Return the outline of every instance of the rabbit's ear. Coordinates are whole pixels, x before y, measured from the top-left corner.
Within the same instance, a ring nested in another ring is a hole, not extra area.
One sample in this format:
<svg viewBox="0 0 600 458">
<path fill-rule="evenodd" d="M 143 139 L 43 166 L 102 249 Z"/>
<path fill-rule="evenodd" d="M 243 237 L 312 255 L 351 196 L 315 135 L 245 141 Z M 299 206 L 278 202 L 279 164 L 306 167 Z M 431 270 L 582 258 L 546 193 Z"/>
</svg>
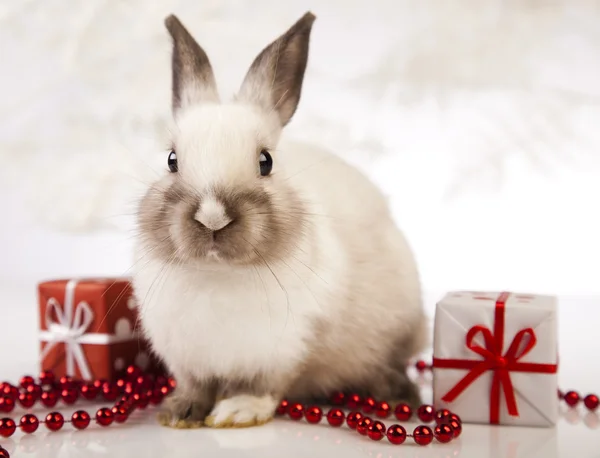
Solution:
<svg viewBox="0 0 600 458">
<path fill-rule="evenodd" d="M 240 100 L 256 104 L 270 112 L 275 111 L 278 115 L 282 126 L 286 125 L 293 115 L 299 102 L 308 57 L 310 33 L 316 17 L 312 13 L 308 12 L 286 32 L 265 48 L 256 58 L 252 64 L 243 82 L 238 96 Z"/>
<path fill-rule="evenodd" d="M 174 14 L 165 18 L 165 25 L 172 38 L 173 43 L 172 56 L 172 107 L 174 115 L 179 110 L 192 105 L 207 102 L 218 102 L 219 98 L 211 64 L 206 54 Z"/>
</svg>

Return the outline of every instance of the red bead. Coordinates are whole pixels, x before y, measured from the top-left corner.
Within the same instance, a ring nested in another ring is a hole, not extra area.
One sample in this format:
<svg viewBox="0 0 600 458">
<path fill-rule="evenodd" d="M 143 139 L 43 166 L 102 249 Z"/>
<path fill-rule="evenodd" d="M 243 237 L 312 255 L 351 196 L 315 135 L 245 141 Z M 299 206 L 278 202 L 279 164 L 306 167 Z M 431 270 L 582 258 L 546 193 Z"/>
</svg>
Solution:
<svg viewBox="0 0 600 458">
<path fill-rule="evenodd" d="M 448 424 L 437 424 L 434 429 L 434 434 L 437 440 L 442 443 L 446 443 L 451 441 L 453 437 L 453 428 Z"/>
<path fill-rule="evenodd" d="M 30 408 L 35 404 L 35 400 L 36 400 L 33 394 L 25 392 L 23 392 L 19 394 L 19 403 L 25 408 Z"/>
<path fill-rule="evenodd" d="M 593 411 L 597 409 L 600 403 L 599 400 L 598 396 L 597 396 L 593 394 L 588 394 L 584 399 L 584 404 L 589 410 Z"/>
<path fill-rule="evenodd" d="M 286 414 L 289 406 L 289 403 L 286 399 L 282 400 L 276 410 L 276 414 L 280 416 L 281 416 Z"/>
<path fill-rule="evenodd" d="M 150 387 L 152 383 L 148 377 L 149 376 L 144 375 L 140 375 L 136 378 L 135 383 L 139 386 L 140 386 L 145 390 L 146 390 Z"/>
<path fill-rule="evenodd" d="M 61 394 L 61 398 L 65 404 L 70 405 L 74 404 L 77 401 L 78 397 L 78 393 L 76 389 L 71 387 L 72 388 L 66 388 L 62 389 Z"/>
<path fill-rule="evenodd" d="M 359 412 L 354 411 L 349 413 L 347 417 L 346 422 L 349 428 L 353 429 L 357 429 L 358 424 L 363 418 L 363 414 Z"/>
<path fill-rule="evenodd" d="M 0 397 L 0 412 L 8 413 L 15 409 L 15 401 L 10 397 L 2 396 L 4 397 Z"/>
<path fill-rule="evenodd" d="M 38 418 L 34 415 L 30 414 L 26 414 L 21 418 L 19 426 L 21 430 L 25 433 L 30 434 L 36 431 L 39 426 L 39 422 Z"/>
<path fill-rule="evenodd" d="M 13 435 L 16 430 L 16 426 L 15 421 L 9 418 L 3 418 L 1 419 L 0 420 L 0 435 L 3 437 L 7 438 Z"/>
<path fill-rule="evenodd" d="M 39 398 L 42 392 L 42 388 L 41 386 L 34 383 L 35 384 L 28 385 L 26 389 L 25 389 L 27 393 L 31 393 L 34 397 L 35 399 Z"/>
<path fill-rule="evenodd" d="M 294 420 L 300 420 L 303 416 L 304 412 L 304 408 L 302 404 L 299 403 L 295 403 L 288 406 L 288 416 Z"/>
<path fill-rule="evenodd" d="M 149 404 L 149 400 L 148 396 L 144 393 L 135 393 L 133 396 L 134 404 L 137 408 L 141 409 L 145 409 L 148 405 Z"/>
<path fill-rule="evenodd" d="M 50 408 L 54 407 L 57 403 L 58 401 L 58 397 L 55 391 L 53 390 L 49 390 L 43 392 L 40 397 L 42 404 L 47 407 Z"/>
<path fill-rule="evenodd" d="M 568 405 L 572 407 L 576 406 L 579 402 L 580 401 L 580 397 L 578 393 L 574 391 L 568 391 L 564 396 L 565 401 Z"/>
<path fill-rule="evenodd" d="M 61 376 L 59 380 L 59 385 L 61 389 L 69 388 L 73 388 L 76 384 L 71 376 Z"/>
<path fill-rule="evenodd" d="M 400 421 L 409 421 L 412 416 L 412 410 L 410 406 L 406 404 L 402 403 L 403 404 L 398 404 L 394 410 L 394 414 L 396 418 Z"/>
<path fill-rule="evenodd" d="M 391 412 L 391 408 L 389 404 L 387 402 L 383 401 L 377 404 L 375 411 L 376 416 L 380 418 L 385 418 L 389 417 Z"/>
<path fill-rule="evenodd" d="M 331 404 L 335 406 L 340 406 L 344 405 L 346 398 L 345 394 L 342 392 L 337 392 L 332 395 L 330 399 Z"/>
<path fill-rule="evenodd" d="M 26 388 L 30 385 L 31 385 L 35 383 L 35 379 L 32 377 L 28 375 L 23 377 L 20 380 L 20 385 L 22 388 Z"/>
<path fill-rule="evenodd" d="M 119 395 L 119 391 L 117 387 L 114 384 L 107 382 L 102 386 L 102 395 L 105 400 L 111 402 L 115 401 Z"/>
<path fill-rule="evenodd" d="M 345 416 L 342 410 L 338 408 L 332 408 L 327 414 L 327 420 L 330 425 L 334 427 L 339 427 L 343 425 L 345 418 Z"/>
<path fill-rule="evenodd" d="M 367 434 L 369 438 L 375 441 L 380 441 L 385 435 L 386 431 L 386 427 L 381 421 L 375 421 L 367 427 Z"/>
<path fill-rule="evenodd" d="M 175 390 L 175 389 L 177 385 L 176 381 L 174 378 L 170 377 L 169 379 L 168 377 L 168 386 L 170 390 L 171 391 Z"/>
<path fill-rule="evenodd" d="M 77 429 L 82 430 L 88 427 L 90 423 L 90 415 L 84 411 L 80 410 L 73 413 L 71 419 L 73 426 Z"/>
<path fill-rule="evenodd" d="M 395 445 L 399 445 L 405 442 L 407 435 L 405 428 L 400 425 L 394 424 L 387 429 L 387 438 L 389 442 Z"/>
<path fill-rule="evenodd" d="M 41 372 L 39 378 L 40 383 L 43 385 L 50 385 L 54 384 L 55 380 L 55 376 L 53 372 L 48 370 Z"/>
<path fill-rule="evenodd" d="M 372 413 L 375 409 L 377 403 L 374 398 L 370 397 L 366 397 L 368 398 L 365 398 L 362 404 L 362 409 L 363 413 L 368 414 Z"/>
<path fill-rule="evenodd" d="M 462 431 L 462 424 L 461 422 L 454 419 L 451 419 L 449 423 L 453 430 L 453 437 L 455 438 L 459 437 Z"/>
<path fill-rule="evenodd" d="M 163 394 L 160 389 L 154 388 L 156 389 L 151 390 L 149 395 L 150 403 L 154 405 L 157 405 L 161 403 L 163 399 Z"/>
<path fill-rule="evenodd" d="M 418 416 L 421 421 L 426 422 L 431 422 L 434 418 L 435 411 L 431 405 L 423 405 L 418 408 L 417 413 Z"/>
<path fill-rule="evenodd" d="M 305 412 L 305 417 L 308 423 L 314 424 L 318 423 L 322 420 L 323 414 L 322 409 L 316 406 L 312 406 L 312 407 L 307 408 Z"/>
<path fill-rule="evenodd" d="M 98 391 L 101 391 L 102 387 L 107 383 L 107 381 L 103 379 L 96 379 L 98 380 L 94 380 L 93 383 L 94 387 L 98 389 Z"/>
<path fill-rule="evenodd" d="M 52 431 L 58 431 L 63 427 L 64 423 L 64 418 L 62 414 L 58 412 L 52 412 L 47 415 L 45 419 L 45 424 L 48 429 Z"/>
<path fill-rule="evenodd" d="M 424 372 L 427 368 L 427 364 L 426 362 L 422 360 L 418 360 L 415 365 L 416 368 L 419 373 L 420 373 Z"/>
<path fill-rule="evenodd" d="M 447 423 L 450 421 L 450 417 L 451 413 L 448 409 L 441 409 L 435 412 L 435 420 L 436 424 L 440 424 Z"/>
<path fill-rule="evenodd" d="M 96 421 L 99 425 L 104 426 L 108 426 L 113 423 L 114 417 L 113 413 L 110 409 L 106 408 L 100 408 L 96 413 Z"/>
<path fill-rule="evenodd" d="M 132 382 L 127 382 L 123 391 L 127 394 L 132 394 L 136 391 L 135 386 Z M 168 390 L 168 387 L 166 387 L 164 388 Z"/>
<path fill-rule="evenodd" d="M 141 374 L 141 370 L 137 367 L 133 365 L 130 366 L 126 368 L 126 378 L 133 380 L 133 379 L 137 378 L 137 376 Z"/>
<path fill-rule="evenodd" d="M 348 408 L 353 409 L 359 408 L 361 406 L 362 400 L 360 396 L 356 394 L 351 394 L 347 399 L 346 404 Z"/>
<path fill-rule="evenodd" d="M 462 424 L 462 421 L 459 416 L 453 413 L 451 413 L 450 418 L 450 420 L 454 420 Z"/>
<path fill-rule="evenodd" d="M 111 409 L 111 411 L 114 417 L 115 422 L 119 423 L 123 423 L 127 420 L 128 416 L 128 412 L 126 408 L 121 406 L 122 407 L 116 407 L 116 406 Z"/>
<path fill-rule="evenodd" d="M 372 423 L 373 425 L 373 421 L 371 418 L 367 417 L 363 417 L 358 423 L 356 429 L 359 434 L 363 435 L 367 435 L 368 429 L 368 428 Z"/>
<path fill-rule="evenodd" d="M 89 383 L 82 384 L 79 389 L 81 395 L 84 399 L 89 400 L 95 400 L 99 392 L 99 389 L 91 382 L 87 382 Z"/>
<path fill-rule="evenodd" d="M 10 458 L 8 451 L 0 446 L 0 458 Z"/>
<path fill-rule="evenodd" d="M 170 390 L 168 386 L 164 386 L 160 388 L 160 390 L 163 395 L 163 396 L 167 396 L 170 392 Z"/>
<path fill-rule="evenodd" d="M 413 439 L 417 444 L 422 446 L 430 444 L 433 440 L 433 433 L 430 427 L 424 425 L 420 425 L 415 428 L 413 432 Z"/>
<path fill-rule="evenodd" d="M 18 399 L 19 392 L 18 388 L 8 383 L 5 383 L 1 390 L 0 394 L 6 396 L 4 397 L 9 397 L 14 400 Z"/>
</svg>

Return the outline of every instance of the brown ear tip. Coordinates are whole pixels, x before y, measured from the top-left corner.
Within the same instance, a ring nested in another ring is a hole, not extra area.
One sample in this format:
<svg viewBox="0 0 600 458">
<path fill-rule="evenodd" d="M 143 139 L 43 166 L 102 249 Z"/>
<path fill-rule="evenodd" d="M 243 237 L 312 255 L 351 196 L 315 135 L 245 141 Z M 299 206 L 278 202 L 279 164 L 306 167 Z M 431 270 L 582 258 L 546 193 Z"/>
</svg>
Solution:
<svg viewBox="0 0 600 458">
<path fill-rule="evenodd" d="M 171 14 L 165 18 L 164 23 L 167 29 L 170 33 L 173 33 L 175 29 L 182 28 L 182 25 L 176 15 L 172 14 Z"/>
<path fill-rule="evenodd" d="M 311 12 L 312 11 L 308 11 L 301 17 L 300 22 L 307 26 L 313 24 L 313 23 L 316 19 L 316 15 Z"/>
</svg>

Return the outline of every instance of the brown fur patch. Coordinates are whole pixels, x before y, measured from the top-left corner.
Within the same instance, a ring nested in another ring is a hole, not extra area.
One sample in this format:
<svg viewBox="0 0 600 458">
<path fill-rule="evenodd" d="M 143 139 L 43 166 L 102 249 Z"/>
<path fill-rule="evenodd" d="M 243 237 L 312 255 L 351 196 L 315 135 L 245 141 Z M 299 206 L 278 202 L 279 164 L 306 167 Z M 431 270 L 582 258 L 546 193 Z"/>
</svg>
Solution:
<svg viewBox="0 0 600 458">
<path fill-rule="evenodd" d="M 305 232 L 306 222 L 304 205 L 291 189 L 283 187 L 276 196 L 261 188 L 239 191 L 214 190 L 214 195 L 223 205 L 232 222 L 219 231 L 211 231 L 195 219 L 195 213 L 202 204 L 202 197 L 187 187 L 175 173 L 168 177 L 171 183 L 164 188 L 153 186 L 142 200 L 138 218 L 138 227 L 147 246 L 157 256 L 169 263 L 201 261 L 212 262 L 208 254 L 214 250 L 222 262 L 241 265 L 264 265 L 269 262 L 283 259 L 296 248 Z"/>
</svg>

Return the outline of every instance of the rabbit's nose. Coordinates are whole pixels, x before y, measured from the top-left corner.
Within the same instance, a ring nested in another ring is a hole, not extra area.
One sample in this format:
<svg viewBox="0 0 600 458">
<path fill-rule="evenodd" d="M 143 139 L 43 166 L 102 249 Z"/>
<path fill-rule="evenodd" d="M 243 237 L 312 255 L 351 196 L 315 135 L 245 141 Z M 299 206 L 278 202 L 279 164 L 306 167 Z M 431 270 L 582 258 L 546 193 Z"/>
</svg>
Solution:
<svg viewBox="0 0 600 458">
<path fill-rule="evenodd" d="M 228 226 L 233 220 L 227 213 L 223 204 L 213 197 L 206 197 L 202 202 L 194 217 L 194 219 L 210 230 L 216 232 Z"/>
</svg>

